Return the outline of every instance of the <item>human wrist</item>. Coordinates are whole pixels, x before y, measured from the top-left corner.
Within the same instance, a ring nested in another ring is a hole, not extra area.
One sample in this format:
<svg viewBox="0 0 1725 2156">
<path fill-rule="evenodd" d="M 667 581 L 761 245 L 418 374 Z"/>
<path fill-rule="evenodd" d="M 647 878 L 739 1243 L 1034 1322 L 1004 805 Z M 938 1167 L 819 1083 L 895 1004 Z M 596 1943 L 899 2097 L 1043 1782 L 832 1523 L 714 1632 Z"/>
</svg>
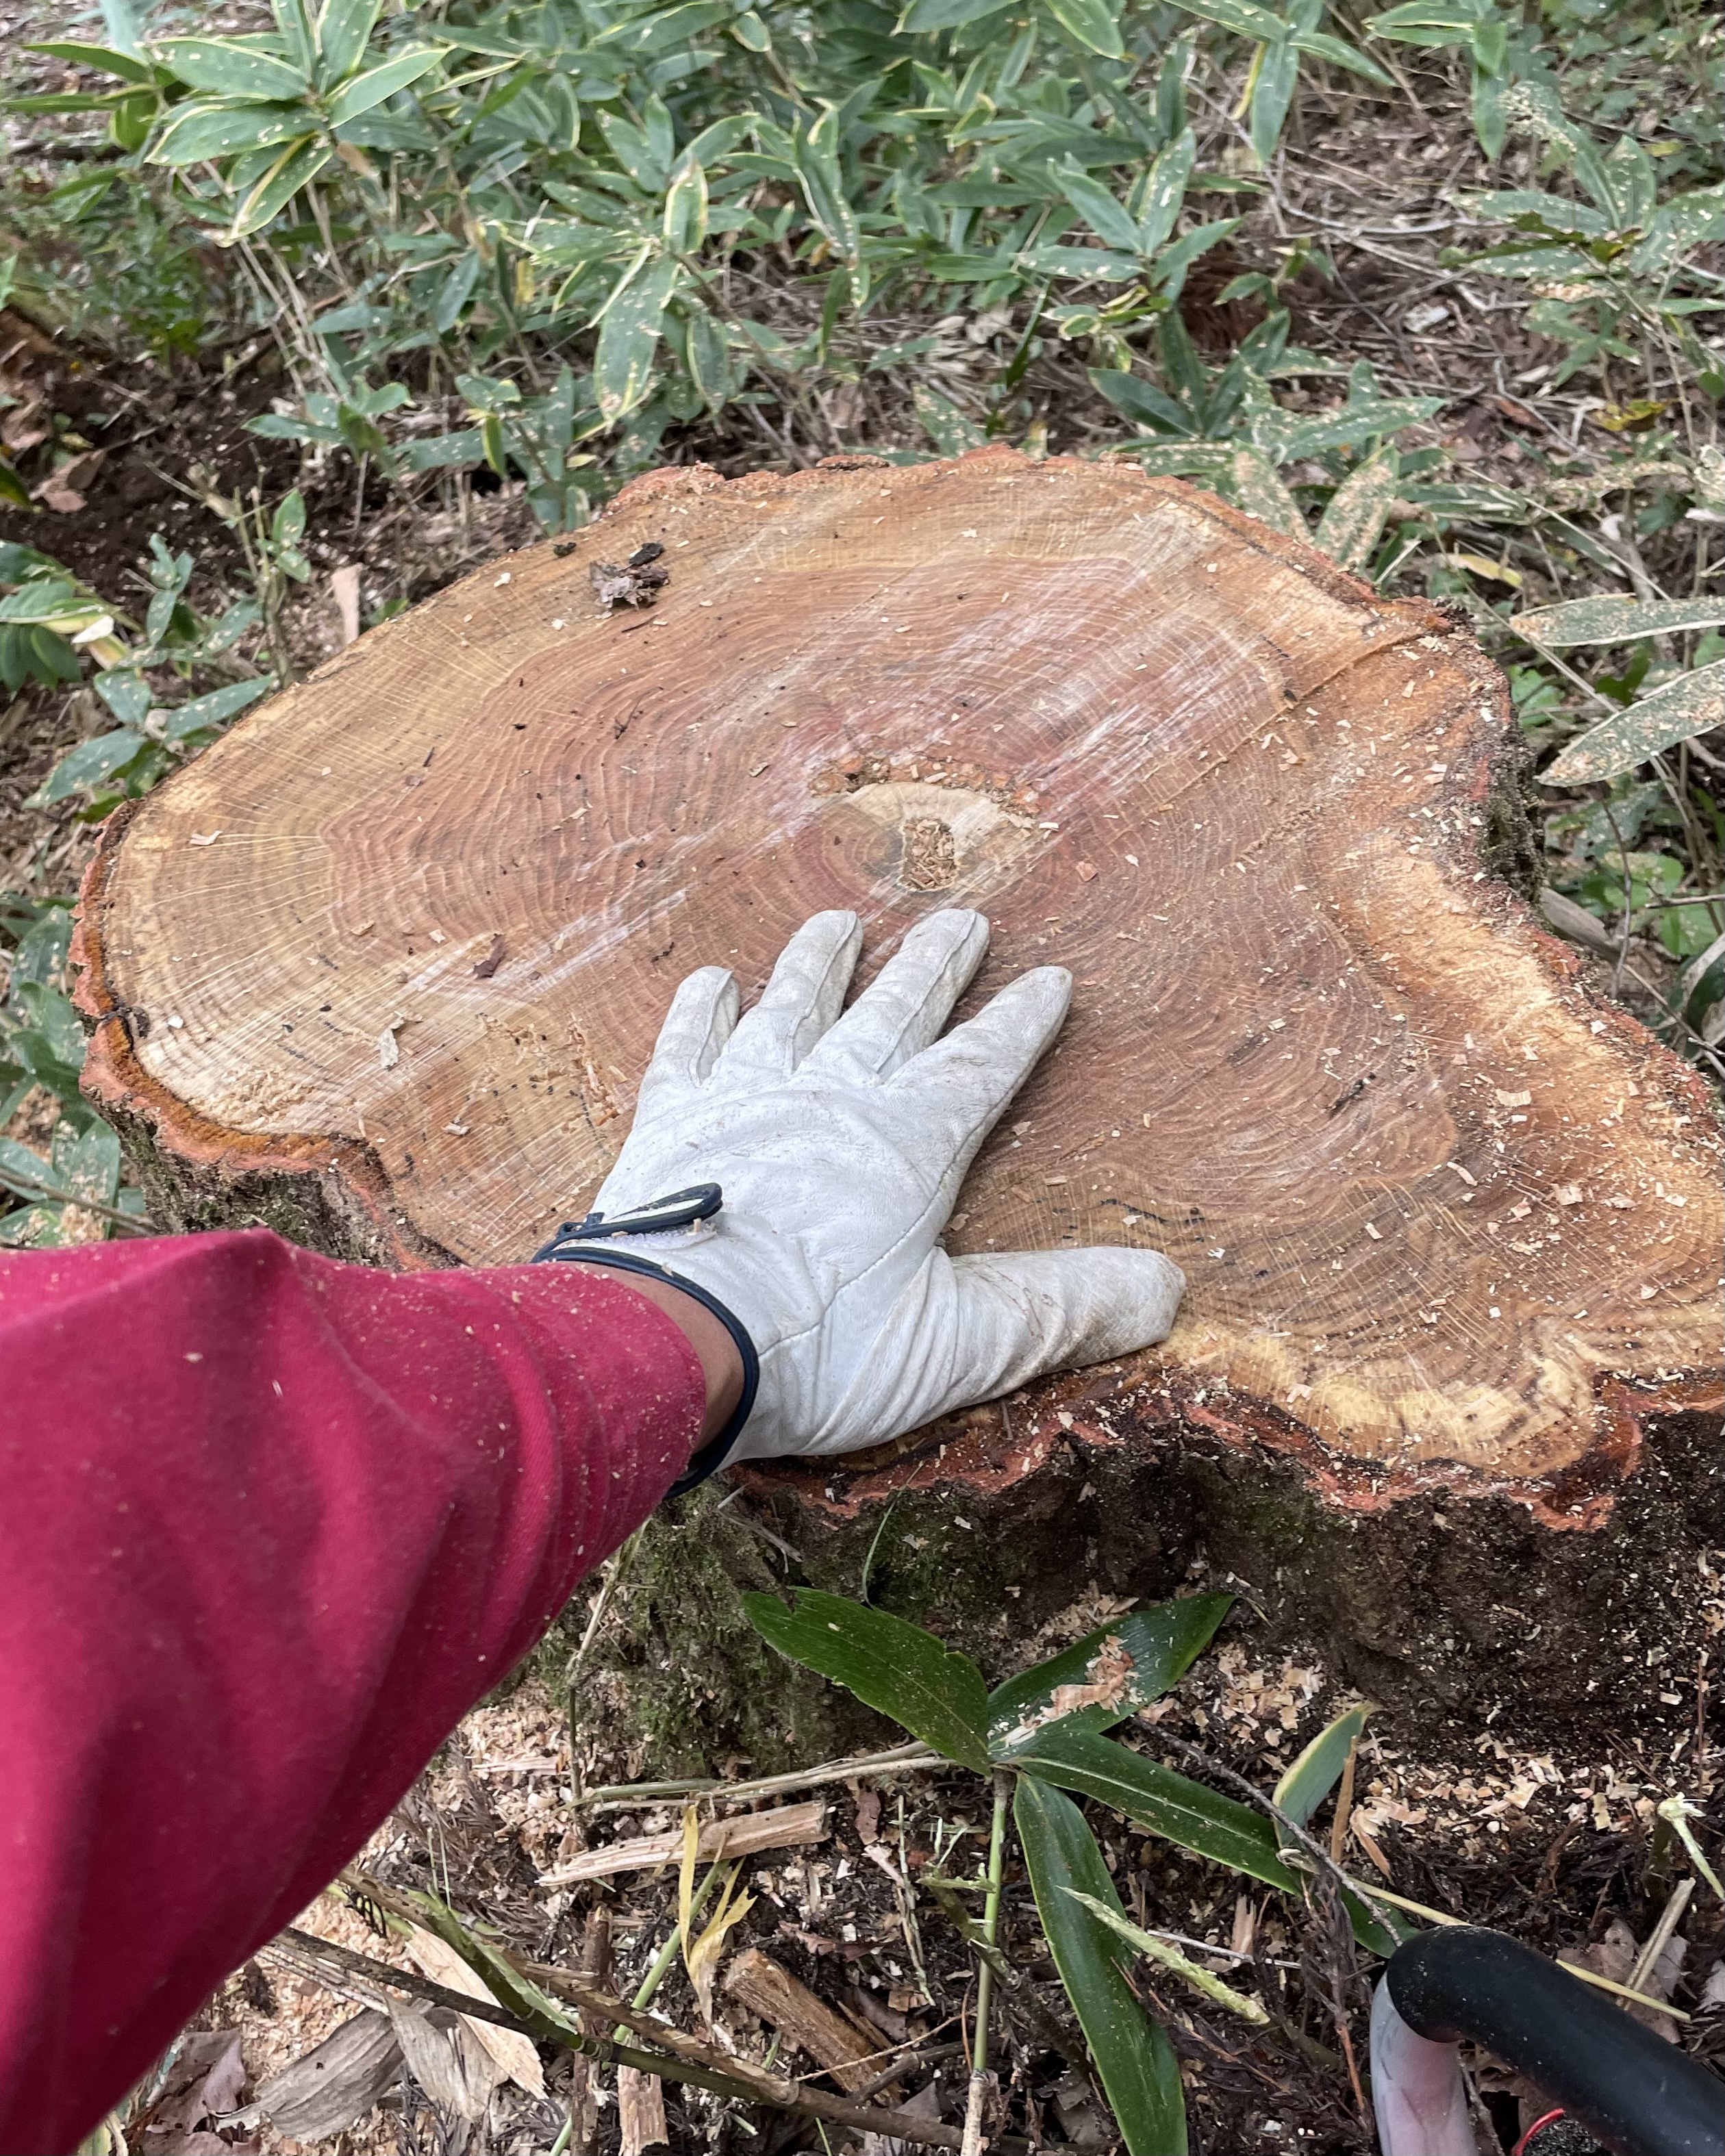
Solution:
<svg viewBox="0 0 1725 2156">
<path fill-rule="evenodd" d="M 709 1442 L 727 1424 L 741 1402 L 744 1380 L 742 1358 L 732 1333 L 705 1304 L 669 1281 L 633 1272 L 613 1275 L 665 1314 L 684 1334 L 701 1364 L 706 1388 L 706 1407 L 702 1422 L 691 1451 Z"/>
</svg>

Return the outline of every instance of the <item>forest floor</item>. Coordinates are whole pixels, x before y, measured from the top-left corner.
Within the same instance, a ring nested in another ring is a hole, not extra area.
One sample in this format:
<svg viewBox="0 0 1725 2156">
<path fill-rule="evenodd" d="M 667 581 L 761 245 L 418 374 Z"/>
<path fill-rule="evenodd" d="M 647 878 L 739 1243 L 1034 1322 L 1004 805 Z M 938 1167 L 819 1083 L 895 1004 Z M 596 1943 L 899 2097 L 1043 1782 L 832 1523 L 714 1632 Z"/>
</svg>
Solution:
<svg viewBox="0 0 1725 2156">
<path fill-rule="evenodd" d="M 518 482 L 432 475 L 417 491 L 244 431 L 282 387 L 276 346 L 266 336 L 172 362 L 70 346 L 0 314 L 0 364 L 12 395 L 39 396 L 101 450 L 74 490 L 35 516 L 0 511 L 0 536 L 43 547 L 115 603 L 139 607 L 140 562 L 154 532 L 197 557 L 191 597 L 210 613 L 244 588 L 244 562 L 210 495 L 302 488 L 312 576 L 288 608 L 285 634 L 302 670 L 341 648 L 345 632 L 335 576 L 357 566 L 362 619 L 412 602 L 538 536 Z M 1440 265 L 1455 186 L 1480 179 L 1473 138 L 1457 110 L 1410 110 L 1399 131 L 1354 114 L 1289 143 L 1252 222 L 1189 283 L 1181 311 L 1200 351 L 1223 355 L 1252 326 L 1250 307 L 1217 298 L 1263 232 L 1317 229 L 1332 235 L 1334 277 L 1303 275 L 1288 291 L 1297 341 L 1347 364 L 1369 358 L 1389 394 L 1440 393 L 1444 412 L 1409 441 L 1430 440 L 1478 476 L 1518 485 L 1533 449 L 1585 500 L 1596 459 L 1615 447 L 1582 381 L 1545 390 L 1553 354 L 1495 286 Z M 1409 1897 L 1626 1980 L 1677 1876 L 1654 1808 L 1672 1794 L 1715 1803 L 1725 1756 L 1709 1706 L 1717 1666 L 1685 1674 L 1694 1721 L 1661 1757 L 1627 1741 L 1596 1758 L 1519 1752 L 1512 1731 L 1441 1758 L 1380 1720 L 1362 1741 L 1347 1835 L 1350 1856 Z M 456 1732 L 362 1860 L 386 1881 L 426 1884 L 538 1960 L 588 1958 L 628 1996 L 676 1920 L 675 1866 L 549 1887 L 545 1877 L 584 1852 L 680 1825 L 679 1800 L 647 1794 L 602 1810 L 580 1792 L 632 1779 L 640 1762 L 571 1756 L 566 1703 L 545 1655 Z M 767 1953 L 865 2035 L 879 2065 L 909 2053 L 900 2085 L 932 2117 L 962 2117 L 965 2069 L 949 2047 L 969 2028 L 975 1964 L 937 1907 L 906 1886 L 960 1836 L 986 1837 L 986 1791 L 956 1771 L 859 1774 L 805 1794 L 826 1800 L 819 1839 L 748 1859 L 742 1879 L 755 1902 L 727 1943 Z M 213 2033 L 237 2030 L 249 2091 L 306 2054 L 374 1994 L 268 1950 L 218 1994 L 165 2073 L 132 2145 L 146 2149 L 389 2150 L 449 2156 L 551 2150 L 570 2112 L 570 2060 L 546 2068 L 543 2097 L 504 2081 L 471 2119 L 403 2076 L 329 2133 L 302 2142 L 249 2109 Z M 1202 1965 L 1265 1996 L 1291 2025 L 1334 2044 L 1337 1995 L 1356 2057 L 1364 2057 L 1368 1995 L 1357 1971 L 1307 1912 L 1117 1826 L 1107 1851 L 1129 1913 L 1188 1938 Z M 1373 2146 L 1369 2115 L 1347 2069 L 1319 2067 L 1283 2036 L 1227 2024 L 1169 1981 L 1153 1999 L 1183 2061 L 1198 2148 L 1362 2152 Z M 1246 1610 L 1159 1711 L 1160 1722 L 1265 1784 L 1347 1701 L 1321 1668 L 1255 1655 Z M 0 890 L 37 900 L 74 891 L 96 834 L 74 798 L 44 810 L 24 803 L 69 745 L 112 724 L 91 692 L 28 686 L 0 715 Z M 828 417 L 833 439 L 781 443 L 738 413 L 669 433 L 660 454 L 735 472 L 855 449 L 924 447 L 906 372 L 884 369 Z M 1019 2130 L 1090 2153 L 1109 2146 L 1112 2124 L 1007 1997 L 999 2062 Z M 1692 2018 L 1655 2020 L 1671 2039 L 1725 2063 L 1725 1910 L 1701 1895 L 1644 1984 Z M 671 2144 L 773 2156 L 836 2144 L 810 2120 L 668 2089 Z M 1050 453 L 1085 450 L 1121 429 L 1068 348 L 1054 347 L 1025 380 Z M 1653 934 L 1588 950 L 1591 980 L 1645 1017 L 1661 1009 L 1676 967 Z M 997 364 L 1012 325 L 952 317 L 922 364 L 955 396 Z M 1008 1870 L 1002 1926 L 1006 1957 L 1052 2008 L 1062 2005 L 1021 1870 Z M 1481 2062 L 1481 2149 L 1507 2148 L 1530 2119 L 1526 2092 Z M 720 1978 L 711 2030 L 719 2050 L 767 2056 L 771 2034 Z M 303 1926 L 386 1961 L 403 1950 L 326 1897 Z M 589 2148 L 640 2156 L 619 2119 L 613 2077 L 598 2075 Z M 656 2003 L 678 2027 L 703 2026 L 687 1977 L 674 1970 Z M 13 1116 L 9 1136 L 39 1142 L 53 1105 L 33 1097 Z M 1067 1637 L 1115 1614 L 1092 1590 L 1073 1603 Z M 813 2076 L 820 2061 L 784 2047 L 792 2071 Z M 1725 1638 L 1725 1599 L 1712 1579 L 1716 1635 Z M 601 1621 L 629 1625 L 626 1591 Z"/>
</svg>

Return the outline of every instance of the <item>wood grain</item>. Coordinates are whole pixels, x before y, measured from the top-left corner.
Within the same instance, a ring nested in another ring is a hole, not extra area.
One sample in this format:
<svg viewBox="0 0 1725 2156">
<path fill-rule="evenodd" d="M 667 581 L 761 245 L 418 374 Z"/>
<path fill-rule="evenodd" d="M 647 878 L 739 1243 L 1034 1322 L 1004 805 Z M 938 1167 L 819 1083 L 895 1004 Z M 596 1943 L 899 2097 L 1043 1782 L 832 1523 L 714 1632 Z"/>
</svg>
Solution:
<svg viewBox="0 0 1725 2156">
<path fill-rule="evenodd" d="M 1314 554 L 1177 481 L 993 450 L 909 469 L 865 464 L 724 482 L 699 468 L 637 480 L 590 532 L 511 557 L 367 634 L 110 824 L 85 891 L 80 938 L 92 1096 L 127 1129 L 157 1202 L 187 1223 L 276 1219 L 333 1247 L 401 1264 L 517 1260 L 591 1198 L 626 1132 L 634 1086 L 675 981 L 701 963 L 730 963 L 752 994 L 796 924 L 834 904 L 863 916 L 870 973 L 920 914 L 952 902 L 986 911 L 994 944 L 970 1004 L 1031 963 L 1060 962 L 1077 977 L 1070 1024 L 977 1164 L 948 1240 L 955 1250 L 1116 1242 L 1168 1250 L 1191 1282 L 1175 1336 L 1118 1379 L 1225 1390 L 1358 1503 L 1441 1481 L 1543 1496 L 1589 1458 L 1624 1454 L 1620 1411 L 1718 1364 L 1719 1131 L 1700 1082 L 1624 1014 L 1578 986 L 1577 964 L 1491 867 L 1515 839 L 1515 732 L 1502 680 L 1467 634 L 1424 603 L 1384 601 Z M 597 610 L 588 570 L 659 540 L 671 578 L 650 612 Z"/>
</svg>

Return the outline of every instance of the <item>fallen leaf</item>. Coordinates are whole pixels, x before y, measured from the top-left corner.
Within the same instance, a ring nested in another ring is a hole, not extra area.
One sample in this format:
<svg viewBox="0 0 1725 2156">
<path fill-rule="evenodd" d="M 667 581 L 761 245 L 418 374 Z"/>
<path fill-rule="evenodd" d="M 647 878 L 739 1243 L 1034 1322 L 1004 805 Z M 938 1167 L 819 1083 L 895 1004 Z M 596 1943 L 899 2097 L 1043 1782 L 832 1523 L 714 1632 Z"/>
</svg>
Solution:
<svg viewBox="0 0 1725 2156">
<path fill-rule="evenodd" d="M 542 2066 L 533 2041 L 523 2033 L 464 2015 L 463 2023 L 507 2077 L 531 2095 L 542 2099 L 546 2093 Z M 407 1941 L 408 1953 L 426 1977 L 450 1989 L 495 2005 L 501 2003 L 454 1949 L 421 1927 L 413 1926 Z"/>
</svg>

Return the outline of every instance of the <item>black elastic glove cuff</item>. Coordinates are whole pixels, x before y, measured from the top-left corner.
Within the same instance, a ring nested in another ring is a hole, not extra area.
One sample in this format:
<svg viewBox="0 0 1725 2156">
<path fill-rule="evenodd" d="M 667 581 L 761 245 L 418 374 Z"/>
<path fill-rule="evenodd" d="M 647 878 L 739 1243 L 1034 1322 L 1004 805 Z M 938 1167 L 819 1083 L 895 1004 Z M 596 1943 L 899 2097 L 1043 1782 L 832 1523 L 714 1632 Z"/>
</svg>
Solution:
<svg viewBox="0 0 1725 2156">
<path fill-rule="evenodd" d="M 590 1264 L 660 1280 L 701 1303 L 724 1325 L 737 1349 L 742 1367 L 742 1388 L 737 1408 L 715 1437 L 694 1455 L 666 1496 L 680 1496 L 698 1486 L 724 1464 L 747 1424 L 758 1390 L 759 1358 L 752 1339 L 735 1314 L 709 1291 L 653 1260 L 616 1246 L 624 1237 L 670 1232 L 716 1214 L 722 1201 L 719 1186 L 708 1184 L 676 1194 L 632 1214 L 611 1219 L 593 1212 L 578 1223 L 562 1223 L 556 1235 L 534 1255 L 533 1263 L 550 1261 Z"/>
</svg>

